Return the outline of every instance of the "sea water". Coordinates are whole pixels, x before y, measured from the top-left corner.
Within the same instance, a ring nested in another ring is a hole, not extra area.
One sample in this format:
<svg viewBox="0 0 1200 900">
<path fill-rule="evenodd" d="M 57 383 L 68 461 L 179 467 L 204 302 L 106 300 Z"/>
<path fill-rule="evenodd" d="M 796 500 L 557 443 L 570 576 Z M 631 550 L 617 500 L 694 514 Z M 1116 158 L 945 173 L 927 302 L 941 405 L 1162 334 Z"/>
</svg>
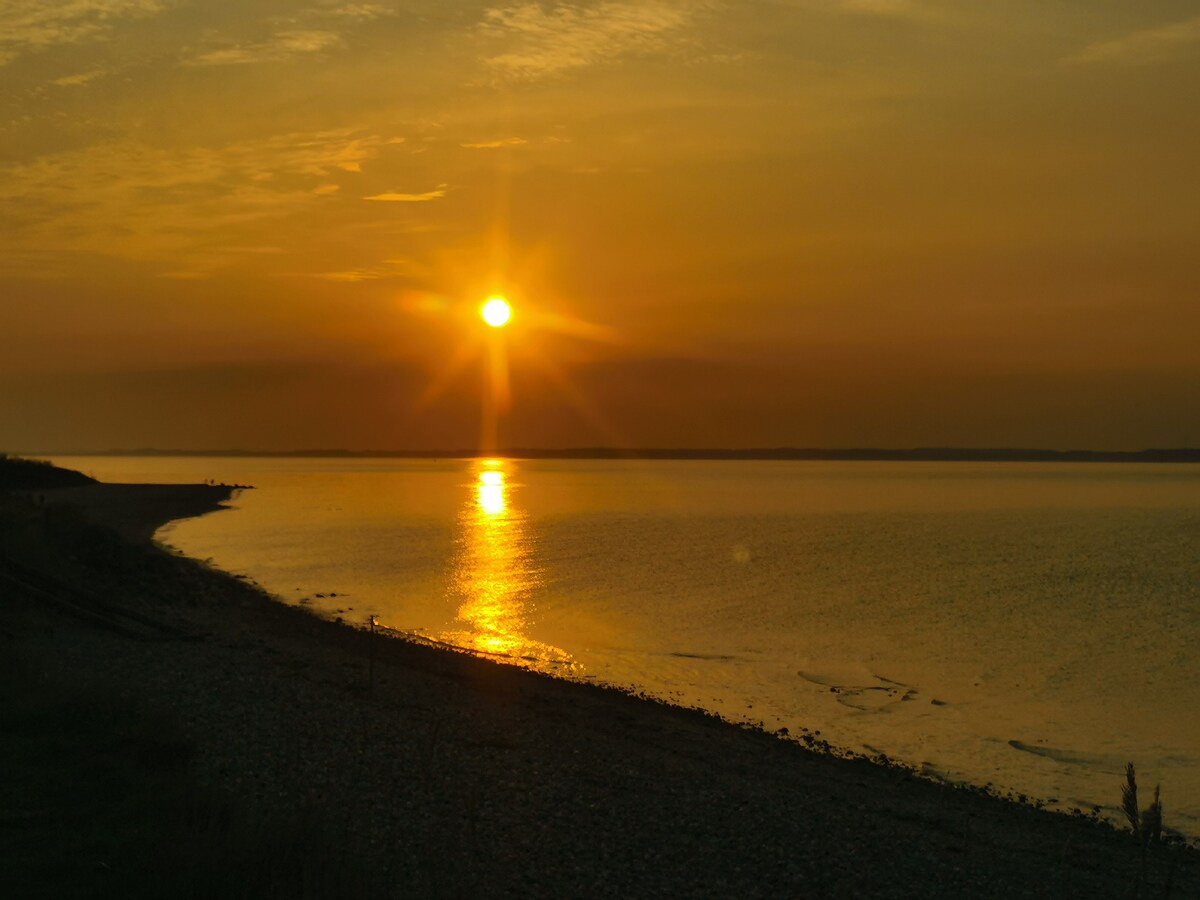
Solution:
<svg viewBox="0 0 1200 900">
<path fill-rule="evenodd" d="M 1027 795 L 1063 809 L 1099 807 L 1116 817 L 1125 763 L 1135 762 L 1144 794 L 1161 782 L 1167 825 L 1200 837 L 1200 467 L 1116 464 L 318 459 L 314 458 L 72 458 L 56 460 L 109 481 L 219 481 L 254 484 L 225 511 L 168 526 L 159 539 L 226 570 L 248 576 L 279 597 L 361 625 L 376 615 L 381 625 L 563 676 L 622 685 L 797 736 L 805 728 L 840 748 L 899 760 L 930 775 Z"/>
</svg>

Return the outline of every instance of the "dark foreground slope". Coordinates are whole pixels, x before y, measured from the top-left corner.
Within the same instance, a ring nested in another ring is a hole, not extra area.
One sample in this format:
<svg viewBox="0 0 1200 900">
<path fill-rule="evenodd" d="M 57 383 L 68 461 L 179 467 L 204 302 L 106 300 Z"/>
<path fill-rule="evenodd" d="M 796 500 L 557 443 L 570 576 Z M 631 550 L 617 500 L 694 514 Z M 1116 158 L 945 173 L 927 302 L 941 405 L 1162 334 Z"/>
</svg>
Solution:
<svg viewBox="0 0 1200 900">
<path fill-rule="evenodd" d="M 28 459 L 0 452 L 0 491 L 27 491 L 71 487 L 94 484 L 95 480 L 82 473 L 56 466 L 44 461 Z"/>
<path fill-rule="evenodd" d="M 1200 868 L 1195 851 L 1155 845 L 1144 858 L 1133 838 L 1081 817 L 1066 817 L 913 778 L 898 769 L 822 755 L 791 742 L 609 690 L 553 680 L 454 653 L 369 636 L 275 603 L 240 581 L 90 523 L 70 508 L 0 497 L 0 634 L 4 663 L 0 715 L 0 853 L 0 895 L 150 897 L 491 897 L 1192 897 L 1200 895 Z M 162 505 L 139 516 L 127 509 L 118 516 L 127 533 L 143 533 L 166 513 Z M 103 504 L 91 510 L 93 519 L 113 515 Z"/>
</svg>

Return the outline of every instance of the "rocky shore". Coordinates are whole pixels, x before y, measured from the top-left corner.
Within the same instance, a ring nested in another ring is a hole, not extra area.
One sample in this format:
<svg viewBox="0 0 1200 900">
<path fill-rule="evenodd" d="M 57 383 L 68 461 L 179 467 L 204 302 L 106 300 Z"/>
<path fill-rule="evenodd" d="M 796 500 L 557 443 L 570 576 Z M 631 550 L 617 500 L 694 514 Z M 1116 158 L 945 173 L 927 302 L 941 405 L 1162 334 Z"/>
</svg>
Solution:
<svg viewBox="0 0 1200 900">
<path fill-rule="evenodd" d="M 1005 897 L 1200 897 L 1200 854 L 1191 848 L 1155 844 L 1145 851 L 1133 837 L 1082 815 L 1057 815 L 969 789 L 923 781 L 901 768 L 831 755 L 804 743 L 731 725 L 709 715 L 587 684 L 560 681 L 461 654 L 372 635 L 322 620 L 272 600 L 250 585 L 149 544 L 149 536 L 163 522 L 215 508 L 231 489 L 200 486 L 86 486 L 56 495 L 5 498 L 0 547 L 0 637 L 9 656 L 23 660 L 19 677 L 74 686 L 131 704 L 167 725 L 191 778 L 264 827 L 306 822 L 368 897 Z"/>
</svg>

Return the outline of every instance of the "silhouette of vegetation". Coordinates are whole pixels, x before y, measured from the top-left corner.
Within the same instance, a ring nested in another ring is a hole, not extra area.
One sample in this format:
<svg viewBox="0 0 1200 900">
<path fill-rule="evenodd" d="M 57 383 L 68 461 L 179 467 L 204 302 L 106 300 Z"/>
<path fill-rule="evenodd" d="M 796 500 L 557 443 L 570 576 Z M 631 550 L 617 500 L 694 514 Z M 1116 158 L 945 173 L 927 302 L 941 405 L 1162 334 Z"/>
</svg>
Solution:
<svg viewBox="0 0 1200 900">
<path fill-rule="evenodd" d="M 32 460 L 0 453 L 0 490 L 12 491 L 17 490 L 38 490 L 77 486 L 95 483 L 95 479 L 76 471 L 61 468 L 42 460 Z"/>
<path fill-rule="evenodd" d="M 1122 788 L 1122 810 L 1140 847 L 1140 859 L 1135 888 L 1137 897 L 1144 896 L 1148 888 L 1152 848 L 1163 842 L 1163 819 L 1160 786 L 1156 785 L 1152 803 L 1142 810 L 1139 806 L 1135 767 L 1131 761 L 1126 767 L 1126 781 Z M 1169 897 L 1175 876 L 1175 863 L 1173 859 L 1163 881 L 1163 897 Z"/>
<path fill-rule="evenodd" d="M 1160 786 L 1156 785 L 1153 802 L 1144 809 L 1140 809 L 1134 764 L 1130 762 L 1126 768 L 1126 782 L 1122 788 L 1122 810 L 1135 836 L 1145 845 L 1159 842 L 1162 837 L 1163 822 Z"/>
<path fill-rule="evenodd" d="M 1126 769 L 1126 782 L 1122 787 L 1122 810 L 1135 835 L 1139 833 L 1140 827 L 1140 811 L 1138 803 L 1138 791 L 1136 782 L 1135 769 L 1133 763 L 1128 763 Z"/>
</svg>

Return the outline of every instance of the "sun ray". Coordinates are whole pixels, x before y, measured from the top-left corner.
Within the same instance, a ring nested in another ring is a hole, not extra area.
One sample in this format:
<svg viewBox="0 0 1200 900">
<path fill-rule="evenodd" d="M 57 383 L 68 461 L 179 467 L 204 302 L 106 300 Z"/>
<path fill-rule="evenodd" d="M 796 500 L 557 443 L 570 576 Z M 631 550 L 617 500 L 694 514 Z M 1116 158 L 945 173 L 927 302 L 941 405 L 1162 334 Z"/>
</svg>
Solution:
<svg viewBox="0 0 1200 900">
<path fill-rule="evenodd" d="M 566 374 L 549 359 L 539 354 L 533 353 L 528 358 L 536 364 L 549 383 L 602 438 L 607 446 L 621 447 L 629 445 L 617 429 L 609 423 L 600 411 L 570 379 Z"/>
<path fill-rule="evenodd" d="M 616 329 L 589 322 L 579 318 L 558 313 L 541 311 L 543 312 L 531 312 L 528 316 L 530 327 L 572 337 L 581 338 L 596 343 L 620 345 L 629 343 Z"/>
<path fill-rule="evenodd" d="M 514 270 L 505 228 L 498 227 L 490 234 L 491 270 L 475 268 L 465 252 L 447 255 L 433 280 L 443 284 L 436 292 L 428 290 L 407 298 L 406 312 L 431 317 L 458 330 L 462 337 L 451 354 L 437 365 L 428 384 L 413 403 L 413 411 L 423 410 L 447 394 L 466 372 L 479 366 L 479 453 L 495 452 L 504 438 L 503 425 L 514 403 L 511 365 L 530 363 L 551 391 L 559 395 L 598 438 L 607 445 L 620 446 L 626 443 L 613 425 L 572 378 L 564 366 L 553 359 L 552 348 L 542 339 L 556 336 L 587 345 L 629 348 L 640 343 L 618 329 L 586 320 L 564 308 L 564 299 L 546 290 L 545 253 L 525 252 Z M 472 304 L 464 299 L 471 296 L 485 298 Z"/>
<path fill-rule="evenodd" d="M 497 335 L 488 341 L 487 356 L 484 367 L 483 400 L 481 407 L 480 451 L 484 453 L 498 450 L 499 436 L 499 424 L 501 415 L 509 410 L 511 403 L 507 358 L 504 342 Z"/>
<path fill-rule="evenodd" d="M 511 407 L 511 395 L 508 360 L 505 344 L 498 340 L 489 342 L 488 353 L 488 367 L 493 401 L 498 412 L 507 412 Z"/>
<path fill-rule="evenodd" d="M 468 341 L 459 345 L 454 353 L 440 369 L 431 382 L 413 403 L 413 411 L 419 411 L 425 409 L 444 394 L 460 374 L 479 354 L 480 341 Z"/>
</svg>

